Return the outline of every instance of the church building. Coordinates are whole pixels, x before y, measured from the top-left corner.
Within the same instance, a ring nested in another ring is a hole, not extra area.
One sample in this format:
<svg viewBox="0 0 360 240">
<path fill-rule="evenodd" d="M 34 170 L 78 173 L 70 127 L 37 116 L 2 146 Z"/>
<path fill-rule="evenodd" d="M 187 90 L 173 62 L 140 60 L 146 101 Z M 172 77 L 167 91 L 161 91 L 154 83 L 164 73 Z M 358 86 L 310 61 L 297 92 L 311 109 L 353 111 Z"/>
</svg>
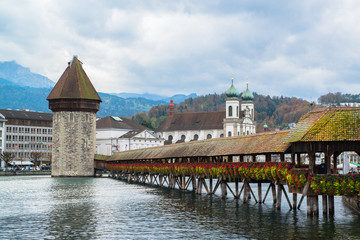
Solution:
<svg viewBox="0 0 360 240">
<path fill-rule="evenodd" d="M 177 113 L 174 113 L 174 105 L 172 101 L 169 106 L 170 110 L 170 114 L 160 125 L 156 130 L 158 137 L 165 139 L 165 144 L 194 141 L 199 140 L 215 138 L 237 136 L 255 134 L 256 132 L 256 127 L 254 117 L 254 105 L 253 101 L 254 97 L 248 88 L 248 83 L 246 90 L 241 95 L 241 103 L 240 100 L 240 94 L 233 85 L 233 78 L 231 86 L 226 92 L 226 111 L 210 112 Z"/>
</svg>

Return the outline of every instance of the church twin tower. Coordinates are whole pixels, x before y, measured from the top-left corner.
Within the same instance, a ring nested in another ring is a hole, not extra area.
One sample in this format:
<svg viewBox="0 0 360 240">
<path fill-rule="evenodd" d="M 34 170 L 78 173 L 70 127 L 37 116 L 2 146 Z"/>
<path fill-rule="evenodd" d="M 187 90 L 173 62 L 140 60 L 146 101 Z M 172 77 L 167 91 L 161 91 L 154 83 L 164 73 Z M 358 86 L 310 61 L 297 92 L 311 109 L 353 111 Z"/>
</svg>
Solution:
<svg viewBox="0 0 360 240">
<path fill-rule="evenodd" d="M 226 92 L 226 117 L 224 120 L 224 133 L 225 137 L 237 136 L 255 134 L 256 132 L 256 126 L 254 122 L 254 106 L 253 101 L 254 97 L 252 93 L 248 90 L 248 83 L 247 85 L 247 89 L 243 92 L 241 96 L 242 100 L 241 105 L 239 100 L 240 94 L 236 89 L 233 84 L 233 78 L 232 83 L 230 88 Z"/>
</svg>

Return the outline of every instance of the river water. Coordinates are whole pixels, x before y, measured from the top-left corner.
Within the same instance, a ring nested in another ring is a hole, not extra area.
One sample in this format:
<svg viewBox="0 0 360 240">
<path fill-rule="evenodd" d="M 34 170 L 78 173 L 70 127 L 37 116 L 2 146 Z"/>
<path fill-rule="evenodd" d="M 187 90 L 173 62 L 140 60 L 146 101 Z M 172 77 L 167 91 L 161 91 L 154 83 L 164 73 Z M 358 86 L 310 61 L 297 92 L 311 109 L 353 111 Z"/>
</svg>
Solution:
<svg viewBox="0 0 360 240">
<path fill-rule="evenodd" d="M 0 239 L 7 239 L 360 239 L 360 215 L 343 205 L 341 198 L 335 196 L 335 218 L 324 218 L 321 213 L 319 218 L 307 218 L 305 200 L 300 211 L 290 211 L 286 202 L 282 202 L 282 209 L 278 211 L 274 209 L 271 198 L 266 199 L 265 204 L 259 205 L 252 198 L 249 204 L 244 204 L 238 200 L 234 200 L 231 195 L 224 201 L 217 196 L 195 195 L 194 193 L 127 183 L 109 178 L 52 178 L 48 176 L 0 177 Z"/>
</svg>

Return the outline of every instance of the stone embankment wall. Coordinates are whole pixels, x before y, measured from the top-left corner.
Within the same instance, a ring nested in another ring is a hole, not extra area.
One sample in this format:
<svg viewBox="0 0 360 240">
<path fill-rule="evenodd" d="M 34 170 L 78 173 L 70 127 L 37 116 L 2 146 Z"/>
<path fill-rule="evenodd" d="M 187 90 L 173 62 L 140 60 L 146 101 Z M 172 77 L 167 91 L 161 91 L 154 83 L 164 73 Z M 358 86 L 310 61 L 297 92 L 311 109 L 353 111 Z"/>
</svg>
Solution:
<svg viewBox="0 0 360 240">
<path fill-rule="evenodd" d="M 50 175 L 51 173 L 50 169 L 49 171 L 0 171 L 0 176 L 16 176 L 33 175 Z"/>
</svg>

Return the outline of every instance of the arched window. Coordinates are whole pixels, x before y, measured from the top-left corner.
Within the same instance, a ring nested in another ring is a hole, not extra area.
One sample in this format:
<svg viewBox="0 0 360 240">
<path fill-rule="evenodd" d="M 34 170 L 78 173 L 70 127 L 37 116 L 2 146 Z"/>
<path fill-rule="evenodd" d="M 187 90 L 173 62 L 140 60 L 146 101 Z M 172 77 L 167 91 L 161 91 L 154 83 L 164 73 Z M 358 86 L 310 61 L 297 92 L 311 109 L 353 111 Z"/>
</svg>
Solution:
<svg viewBox="0 0 360 240">
<path fill-rule="evenodd" d="M 168 138 L 168 140 L 172 141 L 173 140 L 173 136 L 171 135 L 169 135 Z"/>
<path fill-rule="evenodd" d="M 207 139 L 211 139 L 212 137 L 212 135 L 211 134 L 207 134 Z"/>
<path fill-rule="evenodd" d="M 221 133 L 220 138 L 223 138 L 224 136 L 224 134 L 222 134 Z"/>
<path fill-rule="evenodd" d="M 239 117 L 239 106 L 237 106 L 236 111 L 236 116 Z"/>
<path fill-rule="evenodd" d="M 196 140 L 198 140 L 199 136 L 196 134 L 195 134 L 193 139 Z"/>
<path fill-rule="evenodd" d="M 231 137 L 232 135 L 231 131 L 228 132 L 228 137 Z"/>
<path fill-rule="evenodd" d="M 181 140 L 184 141 L 185 141 L 186 137 L 185 135 L 181 135 Z"/>
<path fill-rule="evenodd" d="M 232 106 L 229 106 L 228 110 L 229 114 L 229 117 L 233 116 L 232 115 Z"/>
</svg>

